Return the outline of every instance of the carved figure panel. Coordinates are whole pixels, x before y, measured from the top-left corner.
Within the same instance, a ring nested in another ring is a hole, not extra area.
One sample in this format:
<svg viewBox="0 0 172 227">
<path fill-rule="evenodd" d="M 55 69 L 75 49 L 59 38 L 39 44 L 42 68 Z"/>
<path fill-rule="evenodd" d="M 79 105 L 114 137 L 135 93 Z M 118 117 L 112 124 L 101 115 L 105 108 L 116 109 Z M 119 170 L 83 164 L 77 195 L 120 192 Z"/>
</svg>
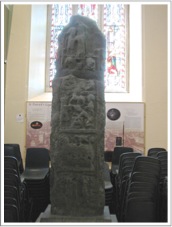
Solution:
<svg viewBox="0 0 172 227">
<path fill-rule="evenodd" d="M 60 129 L 95 129 L 96 125 L 96 103 L 95 86 L 95 82 L 90 80 L 84 80 L 76 78 L 72 76 L 69 76 L 64 78 L 60 88 L 61 92 L 60 103 Z M 70 83 L 71 79 L 73 81 Z"/>
<path fill-rule="evenodd" d="M 59 45 L 57 63 L 57 76 L 65 76 L 69 73 L 71 69 L 73 74 L 78 76 L 78 70 L 86 71 L 88 75 L 86 76 L 92 75 L 92 78 L 102 79 L 104 75 L 105 66 L 104 61 L 105 63 L 105 38 L 103 34 L 99 31 L 97 26 L 95 22 L 89 20 L 88 18 L 77 15 L 72 17 L 69 24 L 65 27 L 61 33 L 58 38 Z"/>
</svg>

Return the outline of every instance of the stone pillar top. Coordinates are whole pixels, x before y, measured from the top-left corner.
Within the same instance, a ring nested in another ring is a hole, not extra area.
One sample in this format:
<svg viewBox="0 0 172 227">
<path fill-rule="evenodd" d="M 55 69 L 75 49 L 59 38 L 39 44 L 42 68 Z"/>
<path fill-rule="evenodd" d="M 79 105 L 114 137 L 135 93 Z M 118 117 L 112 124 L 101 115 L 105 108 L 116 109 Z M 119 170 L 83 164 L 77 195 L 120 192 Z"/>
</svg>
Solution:
<svg viewBox="0 0 172 227">
<path fill-rule="evenodd" d="M 99 29 L 95 21 L 91 19 L 78 15 L 76 15 L 71 17 L 69 24 L 65 26 L 58 38 L 59 47 L 57 55 L 57 76 L 59 77 L 68 75 L 72 73 L 74 75 L 80 78 L 94 79 L 98 80 L 102 80 L 104 76 L 105 58 L 105 38 L 103 34 Z"/>
</svg>

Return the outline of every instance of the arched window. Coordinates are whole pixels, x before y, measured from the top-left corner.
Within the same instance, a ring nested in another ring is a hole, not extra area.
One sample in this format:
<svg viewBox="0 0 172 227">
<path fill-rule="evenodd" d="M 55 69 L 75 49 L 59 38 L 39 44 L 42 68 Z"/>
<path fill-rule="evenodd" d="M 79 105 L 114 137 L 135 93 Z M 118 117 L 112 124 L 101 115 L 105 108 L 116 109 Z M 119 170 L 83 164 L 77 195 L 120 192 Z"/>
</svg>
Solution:
<svg viewBox="0 0 172 227">
<path fill-rule="evenodd" d="M 49 31 L 47 54 L 48 58 L 47 59 L 47 87 L 50 92 L 52 81 L 56 73 L 56 68 L 55 64 L 56 60 L 56 56 L 58 45 L 57 38 L 64 26 L 68 24 L 71 16 L 75 14 L 79 14 L 90 18 L 96 21 L 97 25 L 104 34 L 106 39 L 106 60 L 104 77 L 105 85 L 105 92 L 117 92 L 124 93 L 128 92 L 129 88 L 128 84 L 129 72 L 128 68 L 129 56 L 128 52 L 129 48 L 128 42 L 129 26 L 128 28 L 129 20 L 129 6 L 124 4 L 104 4 L 100 5 L 96 4 L 56 4 L 49 6 L 49 12 L 48 10 L 49 18 L 49 23 L 48 27 L 50 32 Z"/>
</svg>

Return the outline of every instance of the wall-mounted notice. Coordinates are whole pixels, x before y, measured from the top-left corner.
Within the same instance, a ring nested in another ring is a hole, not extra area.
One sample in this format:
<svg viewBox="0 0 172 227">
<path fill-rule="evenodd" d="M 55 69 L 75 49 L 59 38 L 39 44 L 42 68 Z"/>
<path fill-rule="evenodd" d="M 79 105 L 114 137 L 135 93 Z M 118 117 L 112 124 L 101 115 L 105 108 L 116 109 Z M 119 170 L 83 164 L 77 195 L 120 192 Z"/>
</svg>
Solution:
<svg viewBox="0 0 172 227">
<path fill-rule="evenodd" d="M 115 146 L 125 146 L 132 147 L 135 151 L 139 151 L 143 153 L 144 153 L 144 103 L 106 103 L 106 117 L 105 138 L 105 152 L 106 150 L 111 151 L 113 151 Z"/>
<path fill-rule="evenodd" d="M 46 147 L 44 148 L 50 149 L 50 137 L 51 129 L 50 125 L 51 119 L 51 103 L 49 102 L 28 102 L 27 105 L 27 131 L 26 148 L 33 147 Z"/>
</svg>

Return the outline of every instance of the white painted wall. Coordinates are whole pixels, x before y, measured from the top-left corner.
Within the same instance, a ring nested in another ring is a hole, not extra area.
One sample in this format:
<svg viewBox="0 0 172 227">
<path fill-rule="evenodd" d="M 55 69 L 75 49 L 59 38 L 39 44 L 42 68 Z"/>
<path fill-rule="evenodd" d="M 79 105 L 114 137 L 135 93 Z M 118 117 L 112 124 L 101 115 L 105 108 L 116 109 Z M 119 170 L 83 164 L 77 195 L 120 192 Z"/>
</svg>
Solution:
<svg viewBox="0 0 172 227">
<path fill-rule="evenodd" d="M 29 63 L 29 58 L 30 36 L 30 26 L 31 10 L 31 6 L 27 5 L 15 5 L 13 8 L 13 12 L 11 26 L 11 30 L 8 49 L 8 53 L 6 69 L 6 78 L 5 101 L 5 108 L 4 116 L 5 120 L 4 129 L 4 143 L 16 143 L 20 144 L 23 157 L 25 153 L 26 129 L 26 102 L 28 98 L 28 85 Z M 24 114 L 24 121 L 20 123 L 16 121 L 16 116 L 19 112 Z"/>
<path fill-rule="evenodd" d="M 143 71 L 144 85 L 143 89 L 144 93 L 145 111 L 145 151 L 152 147 L 163 147 L 167 149 L 167 131 L 168 127 L 167 118 L 167 58 L 167 33 L 167 5 L 144 5 L 142 13 L 143 13 Z"/>
</svg>

